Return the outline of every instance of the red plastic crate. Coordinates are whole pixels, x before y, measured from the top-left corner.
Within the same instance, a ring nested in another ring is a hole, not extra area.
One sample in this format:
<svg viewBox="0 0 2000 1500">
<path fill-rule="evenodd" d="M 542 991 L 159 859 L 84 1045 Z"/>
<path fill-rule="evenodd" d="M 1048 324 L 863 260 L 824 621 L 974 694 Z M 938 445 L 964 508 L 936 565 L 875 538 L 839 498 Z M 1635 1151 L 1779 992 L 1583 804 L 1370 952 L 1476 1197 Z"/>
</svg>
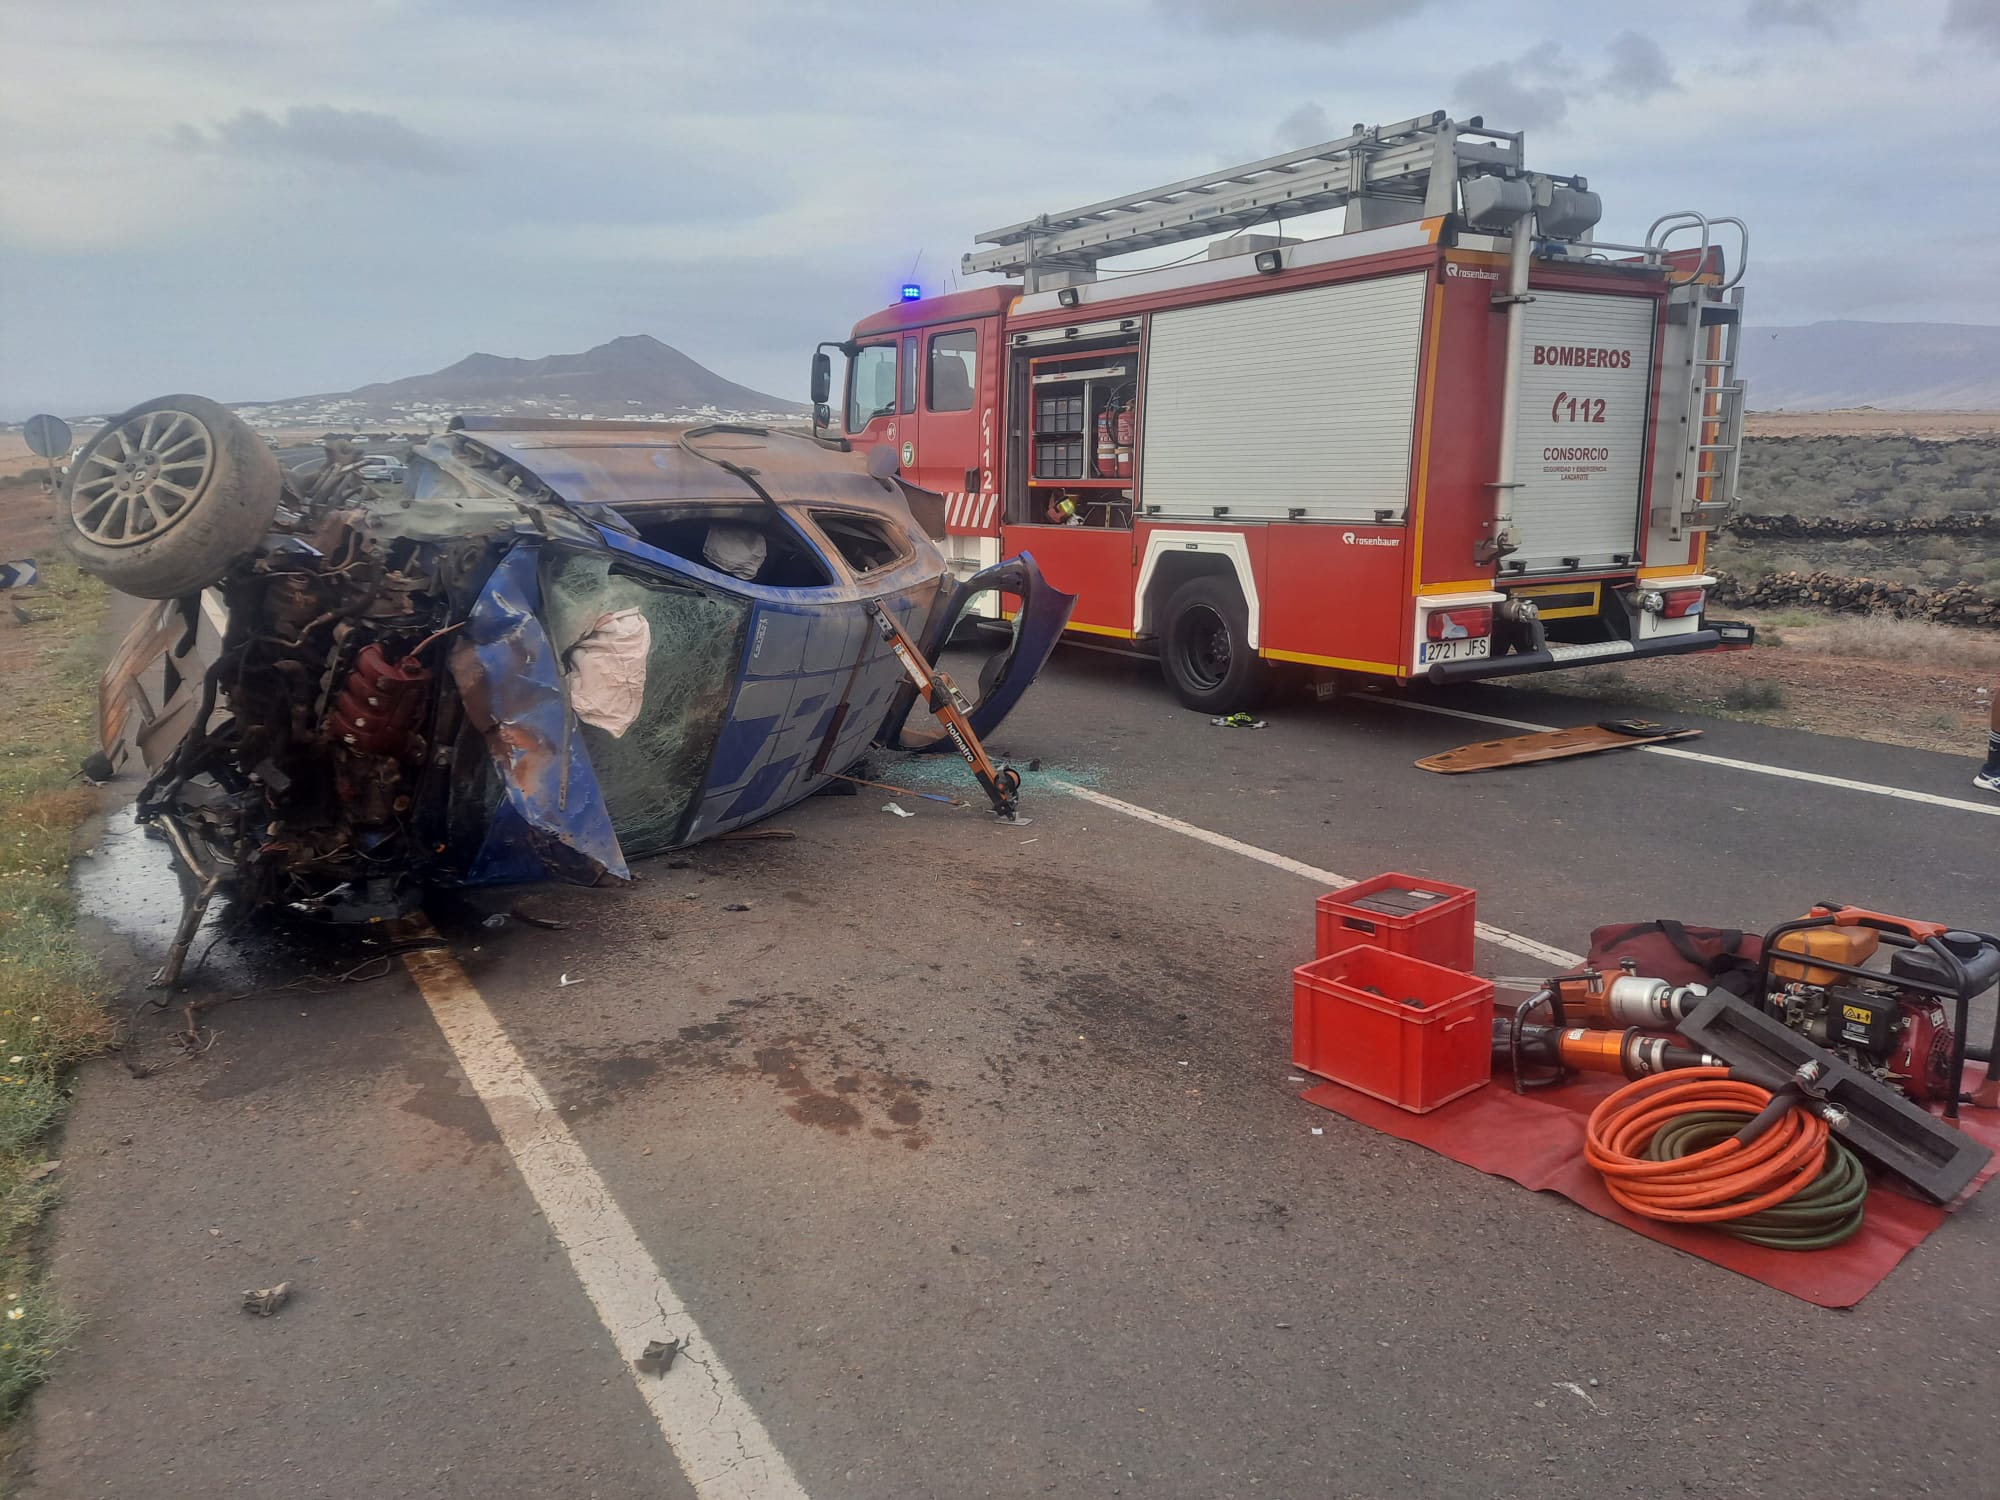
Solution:
<svg viewBox="0 0 2000 1500">
<path fill-rule="evenodd" d="M 1475 890 L 1401 873 L 1387 873 L 1319 897 L 1316 906 L 1316 956 L 1325 957 L 1362 941 L 1392 952 L 1464 972 L 1474 967 Z M 1417 910 L 1402 913 L 1381 911 L 1359 904 L 1372 898 L 1412 906 L 1425 897 L 1435 897 Z M 1397 892 L 1406 893 L 1409 901 L 1397 900 Z"/>
<path fill-rule="evenodd" d="M 1293 1062 L 1297 1067 L 1413 1112 L 1428 1112 L 1488 1082 L 1491 1066 L 1493 984 L 1489 981 L 1363 943 L 1296 968 L 1294 972 Z"/>
</svg>

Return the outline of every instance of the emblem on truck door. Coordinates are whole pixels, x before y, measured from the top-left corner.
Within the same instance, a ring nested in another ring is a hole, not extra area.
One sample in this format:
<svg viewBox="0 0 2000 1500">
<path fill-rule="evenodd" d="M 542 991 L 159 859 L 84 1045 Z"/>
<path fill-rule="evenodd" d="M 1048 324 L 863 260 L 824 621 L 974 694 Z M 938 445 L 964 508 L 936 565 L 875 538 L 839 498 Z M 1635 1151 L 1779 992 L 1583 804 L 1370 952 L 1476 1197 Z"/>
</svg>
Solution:
<svg viewBox="0 0 2000 1500">
<path fill-rule="evenodd" d="M 915 452 L 914 442 L 905 441 L 901 447 L 901 462 L 906 468 L 914 466 Z"/>
</svg>

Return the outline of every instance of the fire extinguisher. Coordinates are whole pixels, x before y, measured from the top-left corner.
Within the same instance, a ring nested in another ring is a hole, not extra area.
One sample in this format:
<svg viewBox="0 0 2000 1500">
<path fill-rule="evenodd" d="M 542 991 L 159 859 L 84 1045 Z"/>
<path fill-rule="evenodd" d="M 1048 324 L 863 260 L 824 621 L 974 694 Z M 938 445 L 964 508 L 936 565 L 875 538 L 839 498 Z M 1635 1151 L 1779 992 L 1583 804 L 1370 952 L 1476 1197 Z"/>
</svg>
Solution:
<svg viewBox="0 0 2000 1500">
<path fill-rule="evenodd" d="M 1133 445 L 1135 430 L 1135 415 L 1129 394 L 1114 398 L 1117 403 L 1114 409 L 1113 432 L 1115 444 L 1116 477 L 1130 477 L 1133 471 Z"/>
<path fill-rule="evenodd" d="M 1116 475 L 1118 408 L 1108 400 L 1096 418 L 1096 445 L 1095 472 L 1098 477 L 1107 478 Z"/>
</svg>

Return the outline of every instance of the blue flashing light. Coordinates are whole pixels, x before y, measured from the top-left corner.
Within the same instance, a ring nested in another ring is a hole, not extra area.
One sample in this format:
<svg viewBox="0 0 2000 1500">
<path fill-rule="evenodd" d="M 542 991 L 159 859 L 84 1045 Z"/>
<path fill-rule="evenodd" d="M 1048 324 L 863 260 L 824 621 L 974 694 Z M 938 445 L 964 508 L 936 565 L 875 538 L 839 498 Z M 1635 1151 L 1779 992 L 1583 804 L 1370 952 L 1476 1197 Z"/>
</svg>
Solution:
<svg viewBox="0 0 2000 1500">
<path fill-rule="evenodd" d="M 901 297 L 903 301 L 911 301 L 920 300 L 922 296 L 922 289 L 920 285 L 915 283 L 904 283 L 901 288 Z"/>
</svg>

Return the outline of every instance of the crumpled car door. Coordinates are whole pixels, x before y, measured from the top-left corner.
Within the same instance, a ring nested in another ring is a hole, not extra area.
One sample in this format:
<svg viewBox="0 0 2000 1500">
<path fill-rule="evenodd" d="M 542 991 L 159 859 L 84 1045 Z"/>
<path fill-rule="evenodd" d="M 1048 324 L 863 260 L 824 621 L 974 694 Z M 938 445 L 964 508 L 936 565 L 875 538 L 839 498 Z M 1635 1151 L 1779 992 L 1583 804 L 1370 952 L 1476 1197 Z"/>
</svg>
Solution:
<svg viewBox="0 0 2000 1500">
<path fill-rule="evenodd" d="M 974 599 L 988 590 L 1014 595 L 1022 602 L 1012 622 L 1013 638 L 1009 648 L 982 670 L 979 698 L 966 716 L 975 733 L 984 738 L 1000 725 L 1034 681 L 1065 630 L 1077 598 L 1049 584 L 1031 554 L 1024 552 L 966 578 L 934 610 L 919 645 L 927 660 L 935 662 Z M 883 741 L 893 749 L 927 751 L 947 748 L 950 742 L 941 733 L 922 739 L 904 737 L 908 717 L 916 702 L 916 690 L 910 687 L 891 711 Z"/>
<path fill-rule="evenodd" d="M 546 875 L 590 885 L 605 877 L 628 881 L 629 870 L 565 693 L 562 662 L 541 621 L 540 547 L 532 540 L 518 543 L 502 558 L 475 602 L 448 661 L 469 721 L 484 735 L 503 793 L 465 880 L 470 884 L 536 880 Z"/>
</svg>

